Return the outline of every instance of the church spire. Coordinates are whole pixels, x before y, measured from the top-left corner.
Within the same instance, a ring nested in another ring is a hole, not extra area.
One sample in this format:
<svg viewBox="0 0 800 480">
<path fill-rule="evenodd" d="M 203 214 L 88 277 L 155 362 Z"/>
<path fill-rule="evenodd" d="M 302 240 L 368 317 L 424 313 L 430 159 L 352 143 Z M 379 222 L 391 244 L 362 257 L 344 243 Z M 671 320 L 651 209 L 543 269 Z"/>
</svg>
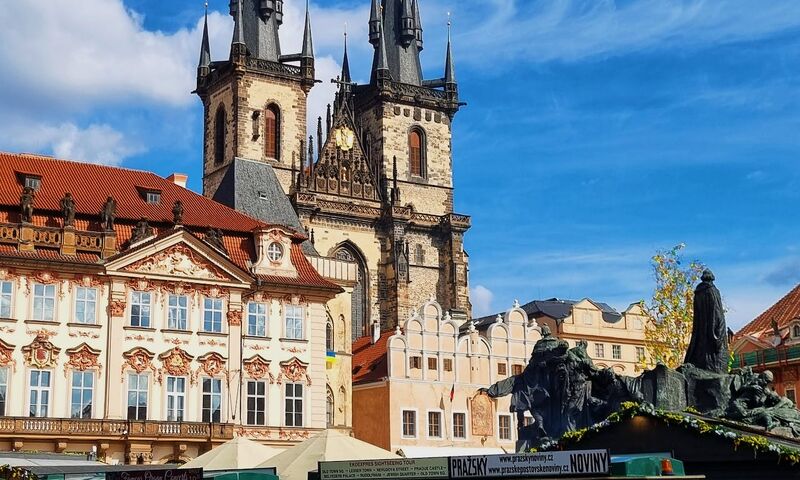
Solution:
<svg viewBox="0 0 800 480">
<path fill-rule="evenodd" d="M 308 91 L 312 88 L 315 82 L 315 64 L 313 44 L 310 14 L 309 1 L 306 0 L 305 24 L 304 31 L 302 49 L 299 56 L 304 88 Z"/>
<path fill-rule="evenodd" d="M 351 82 L 351 78 L 347 46 L 347 32 L 345 26 L 344 39 L 344 50 L 342 64 L 341 81 L 348 84 Z"/>
<path fill-rule="evenodd" d="M 205 12 L 203 33 L 198 68 L 198 77 L 206 77 L 210 72 L 210 66 L 211 60 L 208 30 L 208 4 L 206 1 L 205 6 Z"/>
<path fill-rule="evenodd" d="M 314 58 L 314 54 L 310 15 L 309 5 L 309 1 L 306 0 L 305 25 L 304 29 L 303 42 L 301 54 L 301 58 Z"/>
<path fill-rule="evenodd" d="M 456 78 L 453 59 L 451 43 L 451 21 L 448 14 L 448 21 L 447 25 L 448 31 L 448 36 L 446 52 L 445 72 L 444 81 L 446 90 L 455 89 L 456 83 Z"/>
</svg>

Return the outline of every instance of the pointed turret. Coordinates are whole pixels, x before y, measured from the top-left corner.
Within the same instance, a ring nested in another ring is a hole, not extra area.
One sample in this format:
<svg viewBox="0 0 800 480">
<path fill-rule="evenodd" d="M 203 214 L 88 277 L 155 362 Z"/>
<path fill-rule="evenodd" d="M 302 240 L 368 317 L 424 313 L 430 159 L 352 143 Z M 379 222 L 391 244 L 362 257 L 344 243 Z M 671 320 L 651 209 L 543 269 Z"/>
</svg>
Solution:
<svg viewBox="0 0 800 480">
<path fill-rule="evenodd" d="M 300 64 L 304 87 L 309 90 L 314 85 L 315 65 L 313 43 L 311 25 L 309 3 L 307 0 L 306 4 L 305 23 L 302 48 L 300 55 Z"/>
<path fill-rule="evenodd" d="M 413 0 L 413 10 L 415 26 L 415 31 L 416 43 L 418 51 L 423 51 L 423 30 L 421 21 L 421 17 L 419 9 L 419 0 Z"/>
<path fill-rule="evenodd" d="M 379 38 L 375 53 L 373 64 L 373 71 L 372 80 L 379 85 L 381 85 L 383 81 L 390 80 L 391 76 L 387 54 L 385 35 L 382 20 L 379 20 Z"/>
<path fill-rule="evenodd" d="M 373 46 L 377 47 L 380 33 L 380 25 L 382 18 L 381 11 L 380 0 L 372 0 L 371 3 L 369 26 L 369 41 Z"/>
<path fill-rule="evenodd" d="M 235 5 L 231 1 L 231 6 L 232 10 L 235 10 L 235 19 L 231 49 L 231 59 L 247 56 L 247 46 L 245 42 L 244 32 L 243 11 L 242 0 L 237 0 Z"/>
<path fill-rule="evenodd" d="M 348 84 L 352 82 L 351 77 L 349 62 L 347 46 L 347 31 L 344 34 L 344 50 L 342 63 L 341 82 Z"/>
<path fill-rule="evenodd" d="M 312 36 L 310 15 L 309 4 L 308 0 L 306 1 L 305 24 L 303 38 L 303 42 L 301 54 L 301 58 L 309 58 L 313 59 L 314 57 L 313 41 Z"/>
<path fill-rule="evenodd" d="M 451 90 L 455 90 L 457 85 L 451 44 L 451 23 L 448 19 L 448 36 L 446 52 L 445 71 L 444 79 L 445 85 L 445 89 L 449 91 Z"/>
<path fill-rule="evenodd" d="M 197 75 L 198 73 L 198 79 L 206 77 L 210 72 L 210 66 L 211 60 L 208 30 L 208 19 L 207 8 L 208 4 L 206 3 L 206 7 L 202 40 Z"/>
</svg>

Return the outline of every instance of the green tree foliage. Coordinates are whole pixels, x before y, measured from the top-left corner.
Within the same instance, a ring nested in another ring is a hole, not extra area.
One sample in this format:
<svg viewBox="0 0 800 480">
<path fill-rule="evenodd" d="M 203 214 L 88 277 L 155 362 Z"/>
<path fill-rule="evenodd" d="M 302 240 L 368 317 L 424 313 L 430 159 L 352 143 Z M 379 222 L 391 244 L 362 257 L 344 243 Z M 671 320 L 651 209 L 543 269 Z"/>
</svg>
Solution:
<svg viewBox="0 0 800 480">
<path fill-rule="evenodd" d="M 698 282 L 704 268 L 703 264 L 697 261 L 693 261 L 685 265 L 681 253 L 686 246 L 682 243 L 669 250 L 657 252 L 651 259 L 656 285 L 650 302 L 642 301 L 641 306 L 646 317 L 645 324 L 645 346 L 648 353 L 642 363 L 642 367 L 651 367 L 659 362 L 673 369 L 682 364 L 691 336 L 693 320 L 693 305 L 694 287 Z"/>
</svg>

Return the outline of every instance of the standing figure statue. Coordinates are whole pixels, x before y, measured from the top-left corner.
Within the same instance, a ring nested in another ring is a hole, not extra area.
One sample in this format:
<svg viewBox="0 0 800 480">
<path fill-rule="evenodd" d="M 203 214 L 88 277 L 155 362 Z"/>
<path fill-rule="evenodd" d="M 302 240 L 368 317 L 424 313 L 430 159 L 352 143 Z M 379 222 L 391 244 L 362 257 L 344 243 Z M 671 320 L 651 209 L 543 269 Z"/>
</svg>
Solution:
<svg viewBox="0 0 800 480">
<path fill-rule="evenodd" d="M 116 201 L 110 196 L 108 196 L 106 201 L 102 207 L 101 216 L 103 228 L 107 231 L 111 231 L 114 229 L 114 225 L 116 213 Z"/>
<path fill-rule="evenodd" d="M 70 227 L 74 226 L 75 215 L 76 211 L 76 204 L 72 195 L 70 192 L 67 192 L 61 200 L 60 205 L 63 221 L 64 227 Z"/>
<path fill-rule="evenodd" d="M 182 225 L 183 221 L 184 208 L 180 200 L 176 200 L 173 207 L 172 211 L 173 215 L 173 221 L 174 225 Z"/>
<path fill-rule="evenodd" d="M 729 358 L 727 335 L 727 328 L 720 293 L 714 284 L 715 277 L 710 270 L 705 270 L 701 277 L 702 282 L 695 288 L 693 325 L 691 339 L 684 362 L 690 364 L 700 369 L 722 374 L 727 373 Z"/>
<path fill-rule="evenodd" d="M 33 207 L 35 196 L 34 189 L 26 186 L 23 189 L 20 199 L 20 207 L 21 221 L 24 223 L 28 223 L 32 222 L 33 212 Z"/>
</svg>

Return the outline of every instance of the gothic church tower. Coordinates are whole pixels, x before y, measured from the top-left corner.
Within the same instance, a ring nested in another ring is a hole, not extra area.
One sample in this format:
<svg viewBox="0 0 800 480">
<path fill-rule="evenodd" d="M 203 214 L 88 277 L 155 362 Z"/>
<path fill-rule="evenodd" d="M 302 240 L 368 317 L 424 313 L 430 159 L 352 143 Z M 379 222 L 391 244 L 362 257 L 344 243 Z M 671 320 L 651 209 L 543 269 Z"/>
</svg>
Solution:
<svg viewBox="0 0 800 480">
<path fill-rule="evenodd" d="M 276 222 L 276 214 L 290 210 L 292 218 L 283 222 L 307 232 L 312 239 L 304 247 L 307 255 L 328 256 L 357 263 L 359 274 L 351 293 L 350 306 L 342 315 L 351 326 L 353 339 L 370 333 L 373 324 L 385 329 L 404 324 L 412 309 L 434 297 L 453 318 L 465 320 L 471 316 L 468 282 L 468 260 L 463 248 L 463 236 L 470 226 L 470 218 L 453 211 L 451 124 L 460 106 L 449 37 L 442 77 L 426 80 L 422 75 L 420 54 L 424 45 L 419 0 L 370 0 L 369 39 L 374 51 L 369 84 L 359 85 L 352 82 L 346 43 L 338 92 L 324 119 L 319 117 L 316 131 L 306 137 L 306 98 L 315 81 L 310 19 L 307 12 L 302 53 L 282 56 L 277 34 L 284 0 L 232 0 L 230 9 L 236 23 L 229 61 L 211 62 L 206 36 L 201 50 L 197 91 L 205 107 L 204 194 L 268 222 Z M 260 200 L 242 197 L 258 191 Z M 269 195 L 277 191 L 281 199 Z"/>
<path fill-rule="evenodd" d="M 302 52 L 298 54 L 285 55 L 281 52 L 278 30 L 283 20 L 283 0 L 230 0 L 230 13 L 234 19 L 234 30 L 229 59 L 225 61 L 211 62 L 206 21 L 201 49 L 196 91 L 204 105 L 203 195 L 214 198 L 223 179 L 236 157 L 268 162 L 285 185 L 290 184 L 293 157 L 297 156 L 306 131 L 306 105 L 307 95 L 314 83 L 314 58 L 310 18 L 307 10 Z"/>
</svg>

